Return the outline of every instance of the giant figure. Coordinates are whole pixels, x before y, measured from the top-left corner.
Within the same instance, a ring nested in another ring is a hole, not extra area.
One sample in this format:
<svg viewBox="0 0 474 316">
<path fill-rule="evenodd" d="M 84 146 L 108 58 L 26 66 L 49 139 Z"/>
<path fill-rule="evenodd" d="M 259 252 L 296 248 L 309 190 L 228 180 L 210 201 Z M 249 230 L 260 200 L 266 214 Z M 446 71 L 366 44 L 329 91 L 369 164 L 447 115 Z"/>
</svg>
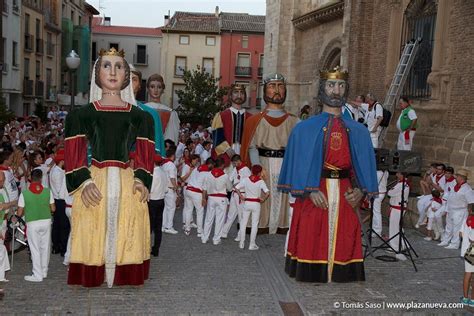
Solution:
<svg viewBox="0 0 474 316">
<path fill-rule="evenodd" d="M 297 197 L 293 210 L 285 269 L 288 274 L 299 281 L 314 282 L 345 282 L 365 280 L 361 239 L 361 228 L 357 212 L 364 193 L 375 194 L 378 189 L 374 151 L 368 131 L 363 125 L 342 116 L 342 108 L 347 90 L 348 73 L 337 70 L 321 72 L 319 98 L 323 105 L 323 112 L 298 124 L 291 133 L 286 150 L 279 182 L 280 189 L 285 192 L 290 192 Z"/>
<path fill-rule="evenodd" d="M 273 234 L 277 232 L 280 227 L 281 232 L 287 231 L 289 224 L 289 218 L 288 213 L 289 207 L 288 198 L 288 194 L 280 192 L 277 188 L 278 180 L 285 150 L 290 132 L 300 119 L 284 110 L 284 105 L 287 91 L 285 78 L 280 74 L 272 74 L 264 78 L 264 100 L 267 105 L 264 111 L 250 117 L 246 122 L 246 127 L 244 131 L 241 152 L 242 160 L 250 166 L 258 164 L 262 166 L 266 174 L 265 179 L 266 184 L 270 191 L 270 198 L 265 201 L 262 205 L 259 224 L 259 231 Z"/>
<path fill-rule="evenodd" d="M 71 252 L 68 279 L 68 284 L 81 285 L 88 287 L 99 286 L 106 280 L 108 287 L 115 285 L 141 285 L 148 277 L 150 253 L 150 233 L 147 202 L 149 189 L 152 182 L 154 146 L 154 128 L 152 116 L 137 107 L 132 90 L 130 68 L 124 57 L 123 49 L 119 52 L 113 48 L 108 51 L 101 50 L 93 69 L 90 98 L 90 104 L 72 112 L 67 116 L 65 128 L 65 163 L 67 187 L 73 199 Z M 135 144 L 135 158 L 133 171 L 128 164 L 129 150 Z M 87 162 L 87 148 L 89 143 L 92 154 L 92 164 L 89 169 Z"/>
</svg>

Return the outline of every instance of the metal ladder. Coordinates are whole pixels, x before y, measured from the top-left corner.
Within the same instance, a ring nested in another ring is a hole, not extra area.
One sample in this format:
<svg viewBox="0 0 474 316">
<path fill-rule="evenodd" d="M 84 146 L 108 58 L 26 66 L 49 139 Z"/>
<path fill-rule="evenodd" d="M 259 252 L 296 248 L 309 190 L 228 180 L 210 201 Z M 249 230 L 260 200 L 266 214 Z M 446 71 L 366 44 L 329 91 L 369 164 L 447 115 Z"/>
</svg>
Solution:
<svg viewBox="0 0 474 316">
<path fill-rule="evenodd" d="M 396 102 L 399 98 L 403 89 L 409 74 L 410 70 L 412 67 L 421 43 L 422 39 L 418 38 L 417 40 L 412 40 L 408 42 L 405 46 L 400 59 L 399 63 L 397 67 L 389 89 L 387 94 L 384 100 L 383 107 L 388 110 L 393 114 L 390 121 L 393 119 Z M 379 148 L 383 147 L 384 142 L 388 128 L 384 128 L 381 133 L 379 137 Z"/>
</svg>

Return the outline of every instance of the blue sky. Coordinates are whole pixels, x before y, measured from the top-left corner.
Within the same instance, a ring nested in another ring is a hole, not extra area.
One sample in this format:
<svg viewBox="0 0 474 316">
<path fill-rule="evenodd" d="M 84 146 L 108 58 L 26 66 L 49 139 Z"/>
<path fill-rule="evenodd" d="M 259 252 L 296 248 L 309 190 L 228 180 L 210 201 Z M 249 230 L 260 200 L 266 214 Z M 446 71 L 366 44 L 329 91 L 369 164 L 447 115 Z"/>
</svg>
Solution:
<svg viewBox="0 0 474 316">
<path fill-rule="evenodd" d="M 145 27 L 157 27 L 163 25 L 164 15 L 170 11 L 171 16 L 176 11 L 209 12 L 214 12 L 217 5 L 220 11 L 245 13 L 261 15 L 265 15 L 265 0 L 221 0 L 217 1 L 205 0 L 176 0 L 172 1 L 150 0 L 86 0 L 104 15 L 111 17 L 112 25 L 140 26 Z"/>
</svg>

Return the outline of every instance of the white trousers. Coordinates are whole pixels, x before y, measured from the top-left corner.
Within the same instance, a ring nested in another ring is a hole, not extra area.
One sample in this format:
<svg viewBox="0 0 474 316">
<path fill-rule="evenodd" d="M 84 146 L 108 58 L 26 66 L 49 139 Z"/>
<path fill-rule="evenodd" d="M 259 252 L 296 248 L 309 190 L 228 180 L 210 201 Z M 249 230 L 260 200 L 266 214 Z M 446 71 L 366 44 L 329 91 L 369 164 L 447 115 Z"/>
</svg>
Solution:
<svg viewBox="0 0 474 316">
<path fill-rule="evenodd" d="M 284 253 L 284 257 L 288 256 L 287 255 L 287 251 L 289 239 L 291 228 L 291 224 L 292 218 L 293 208 L 290 203 L 290 206 L 288 210 L 289 218 L 289 227 L 288 231 L 286 235 L 285 246 Z"/>
<path fill-rule="evenodd" d="M 247 225 L 250 215 L 252 216 L 251 227 L 250 242 L 250 246 L 256 245 L 255 241 L 258 229 L 259 220 L 261 208 L 261 204 L 257 202 L 252 202 L 249 201 L 245 202 L 240 224 L 240 232 L 239 230 L 240 238 L 240 244 L 245 242 L 246 229 Z"/>
<path fill-rule="evenodd" d="M 444 233 L 442 241 L 446 242 L 455 247 L 459 247 L 460 243 L 460 239 L 459 232 L 462 230 L 463 224 L 466 221 L 468 214 L 466 210 L 452 210 L 450 209 L 447 214 L 446 225 L 446 229 Z"/>
<path fill-rule="evenodd" d="M 164 202 L 165 204 L 163 214 L 163 221 L 162 228 L 165 229 L 172 229 L 173 227 L 173 223 L 176 207 L 176 200 L 177 196 L 175 191 L 171 189 L 168 189 L 165 195 Z"/>
<path fill-rule="evenodd" d="M 379 127 L 375 133 L 370 133 L 371 140 L 373 145 L 373 148 L 378 148 L 379 141 L 379 137 L 381 133 L 381 129 Z"/>
<path fill-rule="evenodd" d="M 5 272 L 11 269 L 10 268 L 10 267 L 8 255 L 6 247 L 4 245 L 4 239 L 0 239 L 0 281 L 5 280 Z M 0 237 L 5 237 L 6 230 L 6 220 L 0 219 Z"/>
<path fill-rule="evenodd" d="M 71 236 L 72 234 L 70 233 L 68 238 L 67 249 L 66 254 L 65 252 L 63 263 L 67 265 L 69 262 L 71 250 Z M 70 207 L 66 207 L 65 212 L 65 213 L 71 223 L 71 216 L 72 208 Z"/>
<path fill-rule="evenodd" d="M 417 207 L 419 215 L 419 218 L 417 224 L 420 225 L 423 223 L 426 218 L 427 208 L 429 207 L 432 197 L 431 195 L 424 195 L 419 198 L 417 202 Z"/>
<path fill-rule="evenodd" d="M 51 240 L 51 221 L 52 220 L 48 219 L 27 222 L 27 228 L 28 244 L 30 249 L 32 262 L 33 266 L 33 275 L 36 279 L 41 280 L 47 276 L 50 256 Z"/>
<path fill-rule="evenodd" d="M 383 234 L 382 233 L 382 213 L 381 215 L 382 207 L 382 202 L 386 194 L 384 193 L 379 193 L 378 197 L 374 199 L 373 204 L 372 226 L 372 229 L 379 235 Z"/>
<path fill-rule="evenodd" d="M 400 229 L 399 223 L 400 221 L 400 217 L 401 211 L 393 208 L 392 207 L 390 211 L 389 224 L 389 238 L 391 238 L 397 234 L 399 233 Z M 394 250 L 399 251 L 399 243 L 400 237 L 399 235 L 391 240 L 390 241 L 390 245 Z M 402 249 L 405 249 L 404 241 L 402 239 Z"/>
<path fill-rule="evenodd" d="M 399 135 L 398 139 L 397 148 L 399 150 L 404 150 L 411 151 L 413 143 L 413 139 L 415 134 L 415 131 L 411 130 L 409 132 L 409 139 L 407 144 L 405 141 L 404 132 L 400 132 Z"/>
<path fill-rule="evenodd" d="M 440 233 L 443 234 L 444 230 L 443 220 L 443 216 L 447 214 L 446 202 L 444 201 L 443 200 L 443 204 L 434 214 L 434 222 L 435 222 Z"/>
<path fill-rule="evenodd" d="M 241 220 L 241 216 L 244 208 L 244 204 L 240 204 L 239 201 L 239 196 L 238 194 L 234 192 L 231 197 L 228 214 L 227 215 L 226 219 L 225 224 L 222 231 L 222 236 L 227 237 L 228 233 L 230 230 L 236 218 L 237 216 L 238 218 L 239 224 Z"/>
<path fill-rule="evenodd" d="M 193 210 L 196 209 L 196 214 L 197 232 L 201 234 L 203 231 L 203 219 L 204 209 L 202 205 L 202 193 L 192 191 L 188 190 L 185 190 L 184 195 L 184 202 L 183 213 L 185 221 L 185 230 L 191 230 L 191 223 L 193 220 Z"/>
<path fill-rule="evenodd" d="M 225 221 L 226 210 L 228 202 L 228 199 L 223 197 L 214 197 L 210 196 L 208 200 L 207 210 L 204 225 L 204 230 L 202 238 L 203 241 L 207 241 L 209 239 L 213 223 L 215 218 L 215 224 L 213 242 L 217 242 L 220 240 L 223 226 Z"/>
</svg>

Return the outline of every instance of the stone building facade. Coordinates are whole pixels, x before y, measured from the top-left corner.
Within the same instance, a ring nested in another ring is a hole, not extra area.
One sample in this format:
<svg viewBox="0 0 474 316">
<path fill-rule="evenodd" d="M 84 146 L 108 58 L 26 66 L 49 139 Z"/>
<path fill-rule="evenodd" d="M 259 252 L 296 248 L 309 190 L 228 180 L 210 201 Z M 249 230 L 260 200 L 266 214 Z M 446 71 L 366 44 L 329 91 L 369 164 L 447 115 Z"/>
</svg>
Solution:
<svg viewBox="0 0 474 316">
<path fill-rule="evenodd" d="M 359 94 L 374 93 L 380 101 L 384 99 L 397 66 L 404 43 L 413 37 L 423 37 L 422 48 L 403 93 L 411 97 L 419 118 L 419 124 L 414 143 L 414 151 L 422 152 L 425 164 L 434 161 L 444 162 L 456 168 L 464 167 L 470 169 L 474 177 L 474 107 L 470 97 L 473 78 L 474 60 L 473 56 L 474 30 L 474 2 L 462 0 L 311 0 L 304 1 L 291 0 L 267 0 L 264 73 L 279 71 L 286 76 L 289 83 L 287 105 L 292 112 L 297 112 L 305 100 L 316 106 L 319 70 L 340 65 L 350 72 L 350 99 Z M 385 147 L 394 149 L 398 133 L 394 124 L 400 111 L 396 109 L 388 134 Z"/>
</svg>

